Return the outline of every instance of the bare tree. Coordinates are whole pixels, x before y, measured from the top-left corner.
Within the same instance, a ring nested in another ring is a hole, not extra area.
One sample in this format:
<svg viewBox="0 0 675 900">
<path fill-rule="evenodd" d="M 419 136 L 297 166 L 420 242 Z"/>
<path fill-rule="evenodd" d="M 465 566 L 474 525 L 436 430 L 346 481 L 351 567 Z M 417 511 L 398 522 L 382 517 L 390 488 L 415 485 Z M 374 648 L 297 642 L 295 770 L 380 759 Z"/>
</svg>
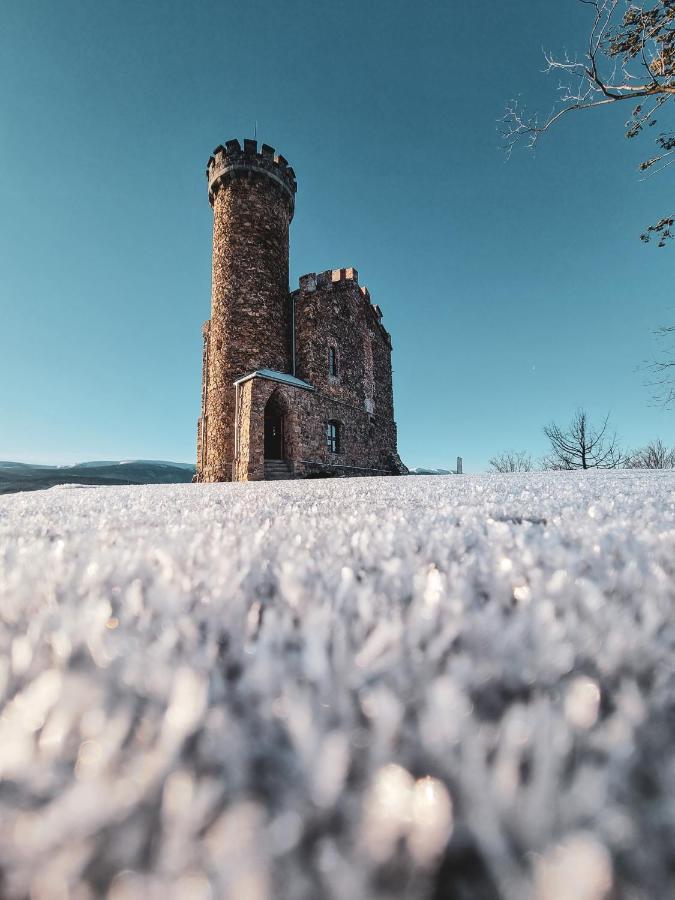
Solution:
<svg viewBox="0 0 675 900">
<path fill-rule="evenodd" d="M 533 470 L 533 463 L 531 455 L 525 451 L 509 451 L 493 457 L 488 461 L 492 471 L 500 473 L 529 472 Z"/>
<path fill-rule="evenodd" d="M 597 468 L 602 469 L 613 469 L 621 465 L 625 458 L 619 447 L 617 435 L 609 432 L 609 415 L 598 428 L 589 421 L 587 414 L 583 409 L 579 409 L 568 426 L 564 429 L 552 422 L 543 429 L 551 445 L 549 454 L 544 461 L 544 467 L 548 469 L 569 470 Z"/>
<path fill-rule="evenodd" d="M 633 139 L 645 129 L 656 126 L 658 116 L 675 95 L 675 0 L 653 0 L 649 3 L 626 0 L 577 0 L 592 14 L 585 52 L 580 56 L 566 53 L 560 57 L 545 52 L 546 70 L 559 76 L 558 97 L 550 114 L 541 120 L 527 112 L 518 101 L 512 101 L 507 107 L 504 119 L 503 135 L 508 153 L 522 138 L 531 149 L 543 134 L 568 113 L 626 101 L 635 104 L 628 122 L 626 136 Z M 640 169 L 651 174 L 669 167 L 675 160 L 675 132 L 663 131 L 656 136 L 657 152 L 640 163 Z M 647 242 L 655 235 L 661 248 L 673 237 L 673 215 L 665 215 L 641 235 Z"/>
<path fill-rule="evenodd" d="M 675 469 L 675 447 L 668 449 L 659 438 L 642 447 L 632 451 L 628 456 L 625 463 L 627 468 L 638 469 Z"/>
</svg>

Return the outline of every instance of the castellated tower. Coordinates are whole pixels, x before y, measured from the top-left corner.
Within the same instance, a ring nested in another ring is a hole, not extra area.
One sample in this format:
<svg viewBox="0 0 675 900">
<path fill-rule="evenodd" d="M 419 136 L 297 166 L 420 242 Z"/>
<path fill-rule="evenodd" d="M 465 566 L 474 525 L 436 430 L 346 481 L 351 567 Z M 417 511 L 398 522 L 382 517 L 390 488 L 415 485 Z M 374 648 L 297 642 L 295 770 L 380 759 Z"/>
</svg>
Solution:
<svg viewBox="0 0 675 900">
<path fill-rule="evenodd" d="M 301 276 L 298 289 L 289 291 L 289 226 L 293 216 L 296 187 L 295 175 L 285 159 L 264 143 L 258 152 L 257 142 L 232 140 L 216 148 L 207 165 L 208 196 L 213 209 L 213 240 L 211 318 L 204 324 L 202 404 L 198 427 L 196 481 L 247 481 L 326 476 L 403 474 L 407 471 L 397 455 L 393 402 L 390 336 L 382 324 L 382 313 L 352 267 Z"/>
<path fill-rule="evenodd" d="M 291 342 L 289 314 L 289 226 L 293 216 L 296 187 L 295 175 L 285 159 L 264 143 L 258 153 L 256 141 L 245 140 L 243 150 L 238 140 L 231 140 L 215 150 L 207 165 L 208 194 L 213 210 L 213 239 L 211 317 L 204 325 L 202 412 L 198 428 L 197 481 L 222 481 L 231 479 L 235 452 L 235 379 L 260 368 L 289 373 L 291 364 Z"/>
</svg>

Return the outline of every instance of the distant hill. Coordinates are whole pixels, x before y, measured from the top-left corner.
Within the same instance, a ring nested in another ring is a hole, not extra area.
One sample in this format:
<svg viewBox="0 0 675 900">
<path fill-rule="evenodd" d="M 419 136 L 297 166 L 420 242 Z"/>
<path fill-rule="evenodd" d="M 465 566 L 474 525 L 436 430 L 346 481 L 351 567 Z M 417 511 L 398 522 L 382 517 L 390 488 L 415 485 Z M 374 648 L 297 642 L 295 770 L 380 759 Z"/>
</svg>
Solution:
<svg viewBox="0 0 675 900">
<path fill-rule="evenodd" d="M 21 463 L 10 461 L 0 461 L 0 494 L 38 490 L 64 484 L 101 485 L 118 485 L 172 483 L 186 483 L 191 481 L 196 467 L 189 464 L 162 461 L 144 460 L 132 460 L 128 461 L 96 461 L 84 462 L 69 466 L 53 466 Z"/>
<path fill-rule="evenodd" d="M 98 485 L 116 485 L 186 483 L 191 482 L 196 467 L 192 464 L 153 460 L 130 460 L 126 461 L 87 461 L 68 466 L 55 466 L 6 461 L 0 461 L 0 494 L 39 490 L 65 484 Z M 454 475 L 450 470 L 419 467 L 410 471 L 410 475 Z"/>
</svg>

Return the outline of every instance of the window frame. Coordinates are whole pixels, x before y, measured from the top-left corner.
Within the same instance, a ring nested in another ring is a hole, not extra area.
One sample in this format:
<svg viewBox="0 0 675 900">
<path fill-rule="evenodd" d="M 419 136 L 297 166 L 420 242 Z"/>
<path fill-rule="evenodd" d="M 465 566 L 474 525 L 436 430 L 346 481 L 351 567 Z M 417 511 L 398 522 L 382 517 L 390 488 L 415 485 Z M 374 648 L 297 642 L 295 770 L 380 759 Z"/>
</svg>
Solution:
<svg viewBox="0 0 675 900">
<path fill-rule="evenodd" d="M 341 423 L 337 420 L 331 419 L 326 422 L 325 430 L 326 440 L 326 445 L 329 452 L 333 454 L 339 454 L 341 451 Z"/>
<path fill-rule="evenodd" d="M 330 345 L 328 349 L 328 373 L 329 377 L 337 379 L 339 376 L 339 369 L 338 354 L 336 346 Z"/>
</svg>

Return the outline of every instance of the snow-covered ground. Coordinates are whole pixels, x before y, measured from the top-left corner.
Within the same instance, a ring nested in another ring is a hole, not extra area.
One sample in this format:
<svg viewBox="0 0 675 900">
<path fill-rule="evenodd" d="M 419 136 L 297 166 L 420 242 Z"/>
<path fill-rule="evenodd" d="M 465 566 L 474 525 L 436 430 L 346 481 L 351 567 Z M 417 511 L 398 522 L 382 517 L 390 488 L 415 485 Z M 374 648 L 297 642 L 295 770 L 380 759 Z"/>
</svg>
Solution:
<svg viewBox="0 0 675 900">
<path fill-rule="evenodd" d="M 154 900 L 359 900 L 363 898 L 557 900 L 662 900 L 675 892 L 675 473 L 611 473 L 333 480 L 263 484 L 56 488 L 0 498 L 0 897 L 36 900 Z"/>
</svg>

